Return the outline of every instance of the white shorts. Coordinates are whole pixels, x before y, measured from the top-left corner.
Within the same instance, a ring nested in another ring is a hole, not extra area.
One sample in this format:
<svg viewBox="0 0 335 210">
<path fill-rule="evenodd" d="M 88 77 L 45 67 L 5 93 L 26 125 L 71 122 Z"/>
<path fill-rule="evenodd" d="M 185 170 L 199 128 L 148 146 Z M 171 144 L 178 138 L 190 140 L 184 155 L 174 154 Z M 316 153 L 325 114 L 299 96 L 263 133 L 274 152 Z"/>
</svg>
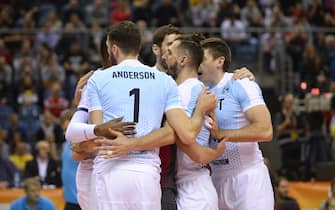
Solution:
<svg viewBox="0 0 335 210">
<path fill-rule="evenodd" d="M 81 166 L 83 165 L 80 162 L 77 172 L 76 177 L 77 195 L 77 199 L 80 206 L 82 210 L 90 210 L 89 205 L 90 197 L 91 183 L 92 169 L 87 169 Z"/>
<path fill-rule="evenodd" d="M 204 175 L 199 176 L 199 177 L 177 184 L 177 197 L 176 199 L 178 210 L 218 210 L 218 198 L 217 193 L 213 184 L 210 176 Z"/>
<path fill-rule="evenodd" d="M 95 186 L 97 202 L 99 210 L 161 210 L 161 203 L 160 170 L 155 167 L 146 165 L 133 163 L 134 164 L 125 163 L 123 164 L 115 164 L 107 170 L 97 173 L 94 172 L 95 180 Z M 140 166 L 141 170 L 137 170 Z"/>
<path fill-rule="evenodd" d="M 219 209 L 222 210 L 274 210 L 274 196 L 272 187 L 267 167 L 261 162 L 239 172 L 230 174 L 226 176 L 219 174 L 213 173 L 212 177 L 213 183 L 217 191 L 219 200 Z"/>
</svg>

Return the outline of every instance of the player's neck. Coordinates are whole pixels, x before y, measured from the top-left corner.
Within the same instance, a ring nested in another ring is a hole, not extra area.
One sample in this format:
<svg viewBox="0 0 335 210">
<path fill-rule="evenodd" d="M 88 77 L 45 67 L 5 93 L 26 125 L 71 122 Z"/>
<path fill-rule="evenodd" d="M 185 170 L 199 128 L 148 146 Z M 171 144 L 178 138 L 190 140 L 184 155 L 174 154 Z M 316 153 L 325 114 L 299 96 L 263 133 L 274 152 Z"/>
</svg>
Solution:
<svg viewBox="0 0 335 210">
<path fill-rule="evenodd" d="M 185 81 L 186 80 L 192 78 L 197 78 L 197 73 L 196 69 L 192 68 L 185 68 L 181 70 L 178 74 L 176 78 L 176 83 L 179 85 Z"/>
<path fill-rule="evenodd" d="M 159 63 L 161 62 L 156 62 L 155 66 L 159 71 L 167 73 L 166 72 L 168 71 Z"/>
<path fill-rule="evenodd" d="M 220 82 L 223 78 L 225 74 L 225 72 L 219 71 L 221 72 L 217 72 L 215 75 L 215 78 L 213 74 L 213 80 L 211 84 L 209 85 L 212 87 L 213 87 L 220 83 Z"/>
<path fill-rule="evenodd" d="M 123 55 L 121 54 L 117 59 L 116 57 L 117 64 L 121 63 L 122 61 L 130 59 L 135 60 L 137 60 L 138 59 L 138 55 Z"/>
</svg>

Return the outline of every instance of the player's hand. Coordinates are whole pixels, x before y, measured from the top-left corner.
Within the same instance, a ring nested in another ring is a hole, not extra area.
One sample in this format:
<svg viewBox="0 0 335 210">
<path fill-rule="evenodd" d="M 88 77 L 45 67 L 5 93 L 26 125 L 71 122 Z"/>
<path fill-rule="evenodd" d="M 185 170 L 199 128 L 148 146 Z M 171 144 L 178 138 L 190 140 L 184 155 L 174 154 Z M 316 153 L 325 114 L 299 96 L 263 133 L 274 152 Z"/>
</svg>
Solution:
<svg viewBox="0 0 335 210">
<path fill-rule="evenodd" d="M 123 117 L 119 117 L 119 118 L 114 119 L 102 124 L 98 125 L 95 126 L 94 130 L 94 134 L 97 136 L 102 136 L 108 139 L 114 139 L 116 136 L 108 129 L 111 129 L 115 131 L 123 133 L 125 135 L 132 135 L 136 134 L 136 129 L 135 131 L 136 123 L 132 122 L 122 122 Z"/>
<path fill-rule="evenodd" d="M 255 77 L 254 75 L 248 68 L 244 67 L 239 69 L 234 70 L 234 73 L 232 79 L 234 80 L 247 78 L 252 81 L 255 81 Z"/>
<path fill-rule="evenodd" d="M 217 139 L 218 137 L 219 128 L 218 127 L 218 121 L 216 115 L 214 111 L 210 112 L 209 112 L 207 116 L 205 118 L 205 123 L 206 127 L 208 127 L 210 129 L 211 135 L 212 138 Z"/>
<path fill-rule="evenodd" d="M 228 139 L 226 136 L 225 138 L 220 141 L 219 142 L 216 146 L 215 150 L 217 153 L 219 158 L 219 156 L 220 156 L 225 152 L 226 148 L 226 144 L 225 144 Z"/>
<path fill-rule="evenodd" d="M 206 88 L 203 88 L 198 97 L 197 104 L 198 108 L 204 113 L 211 111 L 215 109 L 217 105 L 217 101 L 218 102 L 216 94 L 214 92 L 210 92 L 208 91 L 208 87 L 204 87 Z"/>
<path fill-rule="evenodd" d="M 75 107 L 76 105 L 77 107 L 80 101 L 82 90 L 83 88 L 86 84 L 89 78 L 93 75 L 93 71 L 89 71 L 89 72 L 85 74 L 85 75 L 80 78 L 77 84 L 75 91 L 74 99 L 73 99 Z"/>
<path fill-rule="evenodd" d="M 96 151 L 94 150 L 96 149 L 94 149 L 97 145 L 94 140 L 96 139 L 91 139 L 93 140 L 83 141 L 85 142 L 73 143 L 71 146 L 71 150 L 74 152 L 79 153 L 83 153 L 90 154 Z"/>
<path fill-rule="evenodd" d="M 115 131 L 111 129 L 109 129 L 112 135 L 116 136 L 116 138 L 112 140 L 108 139 L 101 139 L 94 141 L 98 144 L 102 146 L 96 146 L 96 151 L 98 151 L 98 155 L 103 157 L 107 159 L 112 158 L 119 157 L 126 154 L 130 151 L 132 151 L 136 143 L 136 141 L 129 138 L 120 132 Z"/>
</svg>

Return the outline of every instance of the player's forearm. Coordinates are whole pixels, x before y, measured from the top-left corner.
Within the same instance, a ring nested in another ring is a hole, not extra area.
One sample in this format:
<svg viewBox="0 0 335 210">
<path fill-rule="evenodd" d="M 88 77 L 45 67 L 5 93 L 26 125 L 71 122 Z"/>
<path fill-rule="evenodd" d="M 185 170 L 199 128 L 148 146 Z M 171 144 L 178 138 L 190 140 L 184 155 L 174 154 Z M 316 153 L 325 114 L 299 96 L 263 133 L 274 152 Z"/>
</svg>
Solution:
<svg viewBox="0 0 335 210">
<path fill-rule="evenodd" d="M 65 134 L 65 138 L 70 141 L 74 143 L 76 143 L 89 140 L 97 137 L 94 133 L 94 131 L 95 125 L 83 123 L 75 122 L 71 122 L 68 127 Z"/>
<path fill-rule="evenodd" d="M 265 124 L 260 122 L 258 123 L 253 123 L 247 126 L 240 129 L 230 130 L 220 129 L 218 132 L 217 139 L 222 139 L 227 136 L 229 142 L 252 142 L 267 141 L 271 141 L 273 136 L 273 132 L 272 125 L 270 124 Z"/>
<path fill-rule="evenodd" d="M 179 148 L 189 156 L 193 161 L 198 163 L 205 164 L 209 163 L 219 157 L 221 154 L 217 152 L 217 151 L 213 149 L 208 147 L 202 146 L 195 142 L 192 144 L 186 145 L 181 142 L 178 140 L 176 141 L 178 148 Z"/>
<path fill-rule="evenodd" d="M 174 130 L 169 126 L 165 126 L 155 131 L 154 131 L 147 135 L 142 137 L 140 137 L 133 141 L 134 145 L 132 150 L 147 150 L 161 147 L 167 145 L 174 144 L 175 142 L 175 135 L 176 137 Z"/>
<path fill-rule="evenodd" d="M 93 110 L 95 111 L 91 111 L 89 114 L 89 122 L 92 124 L 98 125 L 102 123 L 103 123 L 103 114 L 101 110 Z"/>
<path fill-rule="evenodd" d="M 82 153 L 72 152 L 72 159 L 75 161 L 79 162 L 87 158 L 88 156 L 88 154 L 86 153 Z"/>
</svg>

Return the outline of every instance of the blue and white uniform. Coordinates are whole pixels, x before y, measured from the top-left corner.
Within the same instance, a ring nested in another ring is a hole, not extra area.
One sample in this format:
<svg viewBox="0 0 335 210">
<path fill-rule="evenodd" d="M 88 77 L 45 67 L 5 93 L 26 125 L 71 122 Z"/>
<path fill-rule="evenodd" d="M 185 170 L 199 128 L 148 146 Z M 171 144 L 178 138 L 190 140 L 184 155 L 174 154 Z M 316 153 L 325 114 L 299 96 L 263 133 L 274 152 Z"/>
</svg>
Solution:
<svg viewBox="0 0 335 210">
<path fill-rule="evenodd" d="M 179 210 L 218 210 L 218 201 L 217 194 L 212 182 L 208 168 L 203 164 L 196 163 L 185 153 L 181 149 L 177 148 L 177 163 L 176 161 L 177 169 L 176 173 L 177 193 L 177 206 Z M 189 117 L 191 117 L 196 107 L 198 97 L 201 91 L 204 87 L 203 83 L 196 78 L 191 78 L 186 80 L 178 86 L 182 106 L 184 107 Z M 199 134 L 196 139 L 197 143 L 202 146 L 209 146 L 210 131 L 203 125 Z"/>
<path fill-rule="evenodd" d="M 174 80 L 169 76 L 152 68 L 142 64 L 137 60 L 129 59 L 123 61 L 117 65 L 96 73 L 88 80 L 89 112 L 100 109 L 103 113 L 104 122 L 123 116 L 123 120 L 130 122 L 132 121 L 137 122 L 136 130 L 137 134 L 132 137 L 140 137 L 146 135 L 155 130 L 160 128 L 163 115 L 166 111 L 176 108 L 181 109 L 177 86 Z M 148 209 L 157 210 L 161 208 L 160 169 L 160 159 L 158 154 L 159 148 L 151 150 L 143 151 L 133 151 L 124 156 L 113 159 L 105 159 L 98 156 L 94 161 L 95 190 L 97 195 L 99 210 L 110 209 L 115 209 L 120 210 L 125 209 L 129 210 L 136 209 Z"/>
<path fill-rule="evenodd" d="M 263 157 L 257 142 L 226 142 L 226 152 L 219 158 L 211 163 L 212 173 L 212 179 L 218 193 L 220 210 L 266 210 L 273 209 L 274 202 L 273 197 L 273 192 L 268 171 L 263 161 Z M 216 93 L 219 101 L 218 105 L 215 111 L 218 120 L 219 128 L 224 129 L 239 129 L 246 126 L 250 123 L 245 116 L 245 112 L 252 107 L 259 105 L 265 105 L 261 90 L 255 82 L 248 79 L 236 80 L 231 80 L 233 73 L 225 73 L 223 79 L 215 86 L 210 90 Z"/>
</svg>

